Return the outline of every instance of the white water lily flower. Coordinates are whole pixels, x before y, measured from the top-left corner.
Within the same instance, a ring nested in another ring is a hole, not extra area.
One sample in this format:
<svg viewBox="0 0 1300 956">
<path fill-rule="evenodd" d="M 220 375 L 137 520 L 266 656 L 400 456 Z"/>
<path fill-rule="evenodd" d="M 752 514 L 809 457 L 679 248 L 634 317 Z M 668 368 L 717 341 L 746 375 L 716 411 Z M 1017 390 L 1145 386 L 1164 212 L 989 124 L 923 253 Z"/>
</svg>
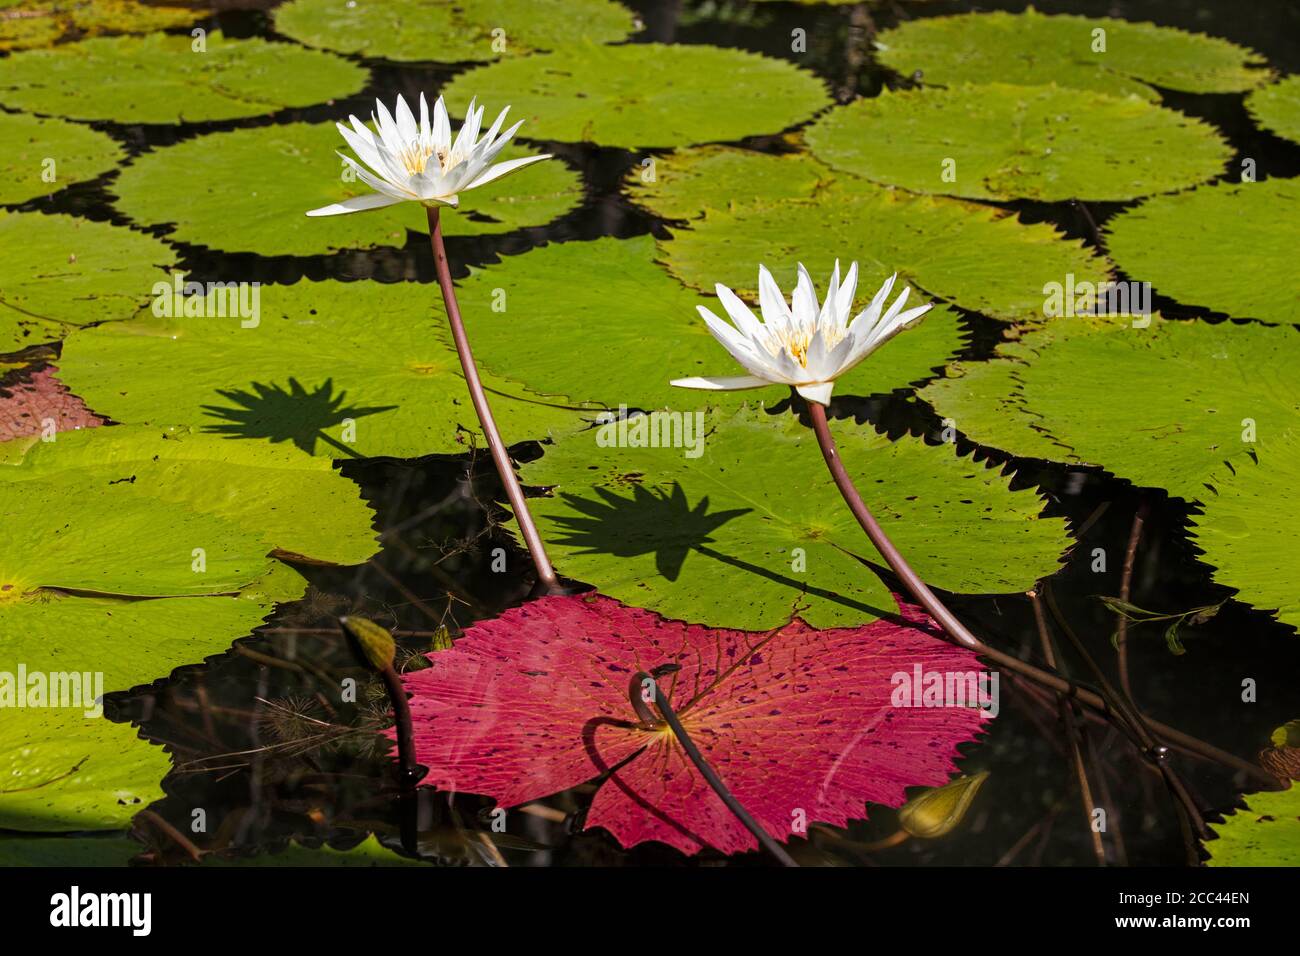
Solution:
<svg viewBox="0 0 1300 956">
<path fill-rule="evenodd" d="M 326 216 L 380 208 L 405 201 L 415 201 L 427 206 L 457 206 L 460 192 L 479 187 L 526 166 L 551 158 L 550 154 L 530 156 L 494 164 L 494 160 L 520 127 L 522 120 L 503 133 L 499 132 L 510 107 L 503 109 L 486 134 L 479 138 L 484 109 L 472 100 L 464 123 L 453 143 L 447 109 L 441 96 L 435 102 L 432 124 L 425 98 L 421 93 L 419 124 L 402 96 L 398 96 L 394 117 L 378 99 L 372 119 L 377 132 L 373 132 L 354 115 L 349 117 L 352 127 L 337 123 L 339 131 L 361 162 L 339 153 L 362 181 L 377 191 L 309 211 L 307 216 Z"/>
<path fill-rule="evenodd" d="M 718 283 L 715 292 L 734 325 L 724 322 L 704 306 L 697 307 L 712 334 L 750 374 L 737 377 L 700 377 L 672 380 L 674 386 L 712 390 L 742 390 L 776 384 L 792 386 L 804 399 L 829 405 L 835 380 L 860 363 L 897 333 L 912 326 L 933 306 L 929 303 L 903 312 L 910 290 L 906 288 L 886 312 L 883 308 L 898 275 L 892 275 L 879 289 L 868 306 L 849 322 L 857 281 L 857 263 L 853 264 L 841 285 L 837 259 L 824 303 L 819 307 L 812 281 L 802 263 L 798 267 L 798 281 L 789 306 L 769 270 L 759 266 L 759 299 L 762 321 L 728 288 Z"/>
</svg>

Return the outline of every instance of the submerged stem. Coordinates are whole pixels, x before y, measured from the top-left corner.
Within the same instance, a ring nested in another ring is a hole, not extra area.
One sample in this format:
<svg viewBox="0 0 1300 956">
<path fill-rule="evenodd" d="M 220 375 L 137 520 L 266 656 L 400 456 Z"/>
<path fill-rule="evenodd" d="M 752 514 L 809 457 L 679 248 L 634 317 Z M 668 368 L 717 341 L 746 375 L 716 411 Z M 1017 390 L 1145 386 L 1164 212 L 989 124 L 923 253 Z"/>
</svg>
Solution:
<svg viewBox="0 0 1300 956">
<path fill-rule="evenodd" d="M 561 588 L 529 509 L 525 497 L 494 419 L 480 378 L 460 312 L 452 280 L 442 232 L 439 211 L 436 207 L 427 207 L 427 213 L 435 267 L 455 345 L 472 403 L 486 438 L 499 476 L 504 486 L 523 538 L 536 569 L 539 590 L 549 594 L 561 593 Z"/>
<path fill-rule="evenodd" d="M 808 407 L 818 443 L 831 474 L 846 503 L 871 541 L 914 598 L 954 640 L 1012 672 L 1048 689 L 1061 693 L 1100 713 L 1123 720 L 1125 715 L 1116 713 L 1103 696 L 1057 674 L 1046 671 L 986 644 L 965 627 L 931 590 L 910 566 L 880 526 L 862 499 L 846 470 L 828 426 L 824 406 L 810 401 Z M 1150 731 L 1239 769 L 1245 770 L 1274 789 L 1282 787 L 1277 779 L 1263 770 L 1154 720 L 1146 719 L 1146 726 Z"/>
<path fill-rule="evenodd" d="M 653 677 L 644 672 L 637 672 L 630 681 L 629 694 L 634 709 L 642 723 L 650 723 L 651 714 L 642 695 L 645 690 L 649 690 L 656 708 L 696 768 L 731 812 L 759 842 L 760 846 L 786 867 L 799 866 L 782 846 L 755 821 L 729 790 L 701 753 L 679 720 L 666 695 L 661 692 Z"/>
</svg>

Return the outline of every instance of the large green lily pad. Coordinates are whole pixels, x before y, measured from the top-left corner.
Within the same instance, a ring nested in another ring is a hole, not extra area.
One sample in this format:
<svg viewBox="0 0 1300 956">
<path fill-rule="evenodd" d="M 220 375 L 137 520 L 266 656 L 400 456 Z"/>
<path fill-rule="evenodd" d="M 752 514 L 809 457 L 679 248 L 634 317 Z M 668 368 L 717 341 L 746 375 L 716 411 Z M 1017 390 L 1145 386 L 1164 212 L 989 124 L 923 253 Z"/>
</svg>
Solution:
<svg viewBox="0 0 1300 956">
<path fill-rule="evenodd" d="M 0 4 L 7 13 L 0 17 L 0 50 L 13 50 L 49 45 L 65 35 L 74 32 L 83 35 L 138 33 L 192 24 L 206 15 L 203 10 L 173 6 L 162 6 L 126 0 L 80 0 L 76 2 L 43 2 L 39 0 L 21 0 L 16 3 Z"/>
<path fill-rule="evenodd" d="M 501 57 L 553 50 L 577 44 L 614 42 L 626 38 L 637 25 L 630 10 L 611 0 L 478 0 L 468 4 L 451 0 L 292 0 L 273 11 L 276 31 L 311 46 L 399 62 L 433 61 L 446 63 L 495 60 Z"/>
<path fill-rule="evenodd" d="M 304 846 L 295 841 L 279 852 L 265 852 L 252 856 L 208 856 L 202 865 L 216 867 L 287 867 L 302 868 L 325 867 L 381 867 L 426 865 L 422 861 L 402 856 L 385 846 L 372 834 L 361 843 L 347 850 L 336 850 L 326 845 L 316 848 Z"/>
<path fill-rule="evenodd" d="M 649 165 L 634 165 L 625 178 L 628 190 L 633 199 L 658 216 L 673 220 L 692 220 L 702 217 L 708 209 L 730 211 L 747 205 L 770 204 L 787 200 L 811 200 L 838 180 L 861 181 L 836 172 L 804 152 L 773 154 L 723 146 L 705 146 L 681 150 L 653 158 L 653 176 Z"/>
<path fill-rule="evenodd" d="M 896 606 L 884 584 L 864 561 L 883 563 L 844 504 L 825 469 L 813 432 L 790 412 L 775 416 L 749 408 L 703 415 L 703 448 L 638 447 L 632 430 L 620 446 L 616 431 L 595 430 L 568 437 L 522 471 L 527 483 L 556 486 L 551 497 L 534 500 L 534 512 L 558 570 L 596 586 L 603 593 L 674 618 L 720 626 L 760 630 L 777 625 L 796 613 L 818 628 L 861 623 L 895 612 Z M 932 586 L 958 592 L 1019 592 L 1056 570 L 1069 541 L 1062 520 L 1039 518 L 1042 501 L 1032 491 L 1010 492 L 1007 476 L 956 454 L 951 445 L 930 446 L 909 437 L 892 443 L 865 426 L 839 421 L 831 424 L 846 463 L 864 498 L 914 567 Z"/>
<path fill-rule="evenodd" d="M 47 50 L 27 50 L 0 61 L 0 103 L 29 111 L 78 119 L 167 124 L 253 117 L 289 107 L 303 107 L 356 93 L 367 83 L 366 69 L 328 53 L 257 39 L 226 39 L 218 30 L 206 34 L 204 51 L 195 51 L 192 37 L 156 33 L 145 37 L 93 38 Z"/>
<path fill-rule="evenodd" d="M 668 147 L 735 140 L 754 135 L 777 133 L 804 120 L 831 102 L 824 85 L 817 77 L 788 63 L 749 52 L 690 45 L 633 44 L 618 46 L 585 45 L 554 53 L 500 61 L 458 75 L 445 91 L 449 101 L 462 103 L 477 95 L 481 102 L 511 103 L 515 117 L 526 119 L 530 137 L 624 147 Z"/>
<path fill-rule="evenodd" d="M 1247 806 L 1227 815 L 1224 823 L 1211 825 L 1219 838 L 1204 844 L 1211 857 L 1208 865 L 1217 867 L 1278 866 L 1292 867 L 1300 865 L 1300 787 L 1293 786 L 1286 790 L 1254 793 L 1245 797 Z"/>
<path fill-rule="evenodd" d="M 306 583 L 275 556 L 348 565 L 366 560 L 376 548 L 369 510 L 354 487 L 325 461 L 288 449 L 152 428 L 111 427 L 58 435 L 54 442 L 26 443 L 26 455 L 7 453 L 0 469 L 0 518 L 12 534 L 0 562 L 0 673 L 101 675 L 89 696 L 129 689 L 220 652 L 262 622 L 275 602 L 298 598 Z M 138 809 L 161 796 L 159 782 L 170 766 L 165 753 L 140 742 L 133 727 L 109 723 L 83 698 L 68 706 L 15 708 L 0 725 L 0 828 L 42 831 L 122 828 Z"/>
<path fill-rule="evenodd" d="M 129 318 L 147 302 L 153 284 L 168 277 L 164 269 L 175 261 L 172 249 L 157 240 L 126 228 L 60 214 L 0 212 L 0 244 L 6 252 L 0 259 L 0 354 L 61 338 L 70 327 Z"/>
<path fill-rule="evenodd" d="M 1204 515 L 1193 518 L 1194 534 L 1204 554 L 1204 560 L 1216 568 L 1215 580 L 1238 589 L 1237 599 L 1277 613 L 1277 618 L 1293 627 L 1300 627 L 1300 590 L 1296 587 L 1291 558 L 1299 530 L 1295 525 L 1296 510 L 1291 504 L 1300 486 L 1300 435 L 1293 433 L 1283 439 L 1261 445 L 1256 459 L 1248 457 L 1235 460 L 1233 469 L 1224 469 L 1210 480 L 1207 493 L 1202 495 Z"/>
<path fill-rule="evenodd" d="M 1291 432 L 1300 420 L 1300 387 L 1292 373 L 1300 356 L 1300 334 L 1291 328 L 1248 324 L 1165 321 L 1156 317 L 1148 328 L 1132 328 L 1129 318 L 1095 326 L 1080 320 L 1058 320 L 987 363 L 970 363 L 954 371 L 960 378 L 933 383 L 918 394 L 972 440 L 1015 454 L 1098 465 L 1141 486 L 1159 487 L 1188 500 L 1206 500 L 1206 483 L 1228 463 L 1240 470 L 1258 445 L 1265 449 Z"/>
<path fill-rule="evenodd" d="M 1291 75 L 1272 85 L 1256 90 L 1246 98 L 1246 107 L 1259 125 L 1279 136 L 1295 142 L 1300 142 L 1300 75 Z"/>
<path fill-rule="evenodd" d="M 1300 179 L 1272 179 L 1261 182 L 1206 186 L 1188 193 L 1152 199 L 1115 217 L 1107 225 L 1107 245 L 1114 260 L 1132 279 L 1151 282 L 1156 291 L 1186 304 L 1200 305 L 1238 318 L 1257 318 L 1265 321 L 1300 323 L 1300 291 L 1286 278 L 1294 275 L 1295 250 L 1300 246 Z"/>
<path fill-rule="evenodd" d="M 329 281 L 261 287 L 259 324 L 247 329 L 239 317 L 160 317 L 148 312 L 131 323 L 104 325 L 68 340 L 60 361 L 60 379 L 97 411 L 119 422 L 185 425 L 230 438 L 229 445 L 246 444 L 248 439 L 293 445 L 312 454 L 334 458 L 386 455 L 409 457 L 435 453 L 463 453 L 474 443 L 483 445 L 435 284 Z M 582 416 L 565 402 L 548 401 L 515 380 L 489 374 L 483 377 L 498 425 L 508 443 L 544 438 L 582 425 Z M 475 342 L 477 313 L 465 310 Z"/>
<path fill-rule="evenodd" d="M 130 859 L 143 851 L 144 847 L 124 834 L 106 834 L 98 836 L 83 837 L 49 836 L 0 837 L 0 867 L 58 867 L 97 868 L 126 866 Z"/>
<path fill-rule="evenodd" d="M 43 119 L 23 114 L 0 113 L 0 138 L 6 143 L 6 153 L 0 160 L 0 203 L 15 204 L 52 193 L 71 183 L 92 179 L 113 168 L 126 154 L 112 137 L 88 127 L 55 119 Z"/>
<path fill-rule="evenodd" d="M 1121 201 L 1195 185 L 1218 176 L 1233 153 L 1228 144 L 1210 124 L 1139 99 L 1071 89 L 992 84 L 887 92 L 828 112 L 809 129 L 806 137 L 815 155 L 837 169 L 921 193 L 935 193 L 975 199 L 1008 199 Z"/>
<path fill-rule="evenodd" d="M 914 19 L 883 33 L 877 39 L 879 61 L 905 76 L 920 70 L 925 84 L 946 86 L 993 81 L 1025 85 L 1056 85 L 1156 100 L 1159 94 L 1149 85 L 1195 93 L 1227 93 L 1245 91 L 1267 81 L 1269 74 L 1260 55 L 1223 39 L 1152 24 L 1114 19 L 1042 14 L 1032 9 L 1020 13 L 992 12 Z"/>
<path fill-rule="evenodd" d="M 1108 277 L 1107 263 L 1076 240 L 1065 240 L 1050 224 L 1022 224 L 1016 217 L 990 207 L 939 197 L 915 196 L 839 172 L 819 176 L 810 161 L 739 153 L 725 157 L 716 153 L 694 168 L 717 175 L 718 190 L 691 170 L 673 180 L 675 156 L 661 158 L 665 179 L 633 190 L 640 201 L 675 218 L 687 218 L 692 208 L 705 212 L 660 244 L 669 271 L 694 288 L 710 291 L 719 282 L 751 298 L 756 292 L 758 263 L 780 271 L 802 261 L 816 277 L 828 275 L 835 259 L 857 262 L 875 283 L 895 271 L 930 296 L 1003 320 L 1043 320 L 1045 284 L 1072 274 L 1080 281 L 1102 282 Z"/>
<path fill-rule="evenodd" d="M 690 376 L 739 374 L 743 371 L 709 333 L 695 306 L 702 303 L 720 315 L 725 313 L 714 297 L 703 297 L 682 286 L 655 264 L 655 243 L 651 236 L 553 244 L 475 272 L 460 285 L 462 305 L 473 317 L 478 353 L 487 369 L 514 377 L 539 392 L 616 409 L 622 403 L 632 408 L 699 407 L 705 402 L 733 406 L 759 393 L 697 393 L 670 386 L 670 379 Z M 916 328 L 898 337 L 840 381 L 841 392 L 862 395 L 886 392 L 927 378 L 962 348 L 963 334 L 958 317 L 950 309 L 936 308 Z M 856 305 L 863 309 L 883 275 L 864 276 Z M 777 279 L 792 291 L 795 279 L 793 263 L 783 262 L 776 269 Z M 783 388 L 766 393 L 774 401 L 789 391 Z M 600 276 L 599 284 L 583 283 L 581 276 Z M 501 311 L 493 311 L 493 302 L 503 303 Z"/>
<path fill-rule="evenodd" d="M 405 244 L 408 229 L 428 233 L 425 207 L 413 202 L 360 214 L 307 218 L 308 210 L 373 191 L 359 181 L 344 182 L 338 150 L 348 151 L 334 124 L 297 123 L 210 134 L 147 153 L 126 168 L 111 188 L 119 198 L 117 205 L 136 221 L 150 224 L 175 223 L 171 238 L 220 250 L 275 255 L 313 255 L 339 250 Z M 524 226 L 541 225 L 569 211 L 582 200 L 581 178 L 558 159 L 530 166 L 509 177 L 463 195 L 461 210 L 442 210 L 444 230 L 448 235 L 472 235 L 509 231 Z M 500 156 L 503 161 L 538 151 L 511 145 Z"/>
</svg>

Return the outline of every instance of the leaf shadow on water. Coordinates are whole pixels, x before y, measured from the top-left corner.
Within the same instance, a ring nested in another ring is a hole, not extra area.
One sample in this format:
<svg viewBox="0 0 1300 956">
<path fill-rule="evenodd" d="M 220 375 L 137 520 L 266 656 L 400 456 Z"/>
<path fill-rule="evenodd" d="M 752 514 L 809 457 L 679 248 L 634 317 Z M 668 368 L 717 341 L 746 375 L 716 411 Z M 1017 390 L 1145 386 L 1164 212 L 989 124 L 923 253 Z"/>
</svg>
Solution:
<svg viewBox="0 0 1300 956">
<path fill-rule="evenodd" d="M 288 387 L 254 382 L 249 389 L 219 389 L 218 394 L 233 405 L 226 407 L 211 405 L 202 406 L 203 411 L 212 417 L 225 420 L 224 424 L 206 424 L 203 430 L 233 438 L 265 439 L 275 443 L 290 442 L 307 454 L 315 454 L 317 442 L 322 442 L 352 458 L 365 457 L 326 433 L 324 429 L 366 416 L 395 409 L 399 406 L 347 406 L 345 390 L 335 393 L 332 377 L 309 391 L 295 378 L 289 377 Z"/>
<path fill-rule="evenodd" d="M 750 562 L 708 546 L 719 544 L 711 534 L 729 521 L 753 512 L 749 507 L 708 513 L 710 499 L 706 494 L 692 507 L 681 484 L 673 481 L 671 491 L 631 483 L 631 497 L 624 497 L 605 487 L 593 488 L 598 499 L 562 492 L 557 496 L 576 514 L 550 516 L 558 530 L 554 543 L 579 550 L 575 553 L 629 558 L 653 552 L 658 573 L 672 583 L 678 579 L 687 555 L 693 552 L 752 575 L 760 576 L 791 590 L 795 597 L 809 595 L 878 617 L 898 620 L 898 608 L 880 608 Z M 863 574 L 876 574 L 869 563 L 863 561 Z"/>
</svg>

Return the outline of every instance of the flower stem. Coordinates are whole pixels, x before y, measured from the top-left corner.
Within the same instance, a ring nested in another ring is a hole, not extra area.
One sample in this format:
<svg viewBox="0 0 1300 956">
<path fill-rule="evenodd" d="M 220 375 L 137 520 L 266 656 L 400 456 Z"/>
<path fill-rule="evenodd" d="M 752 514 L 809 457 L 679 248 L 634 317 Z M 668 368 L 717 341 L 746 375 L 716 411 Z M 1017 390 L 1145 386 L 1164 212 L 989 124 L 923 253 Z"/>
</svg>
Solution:
<svg viewBox="0 0 1300 956">
<path fill-rule="evenodd" d="M 427 214 L 436 271 L 455 345 L 471 400 L 484 433 L 499 476 L 505 488 L 523 538 L 536 569 L 539 591 L 549 594 L 561 593 L 561 588 L 529 509 L 505 445 L 498 430 L 481 382 L 457 302 L 444 242 L 438 207 L 427 207 Z"/>
<path fill-rule="evenodd" d="M 642 723 L 653 726 L 654 721 L 642 695 L 645 690 L 650 690 L 654 704 L 696 768 L 730 811 L 758 841 L 760 846 L 786 867 L 799 867 L 782 846 L 755 821 L 734 796 L 706 760 L 686 731 L 664 693 L 659 688 L 653 677 L 644 672 L 636 672 L 630 681 L 629 694 L 633 707 Z"/>
<path fill-rule="evenodd" d="M 399 755 L 399 767 L 398 782 L 402 789 L 411 789 L 424 776 L 415 759 L 412 716 L 405 689 L 399 676 L 391 664 L 379 672 L 387 691 L 393 711 Z"/>
<path fill-rule="evenodd" d="M 1117 714 L 1103 696 L 1057 674 L 1046 671 L 986 644 L 965 627 L 939 599 L 909 565 L 866 506 L 843 465 L 838 449 L 830 432 L 824 406 L 810 401 L 808 405 L 815 434 L 829 470 L 842 496 L 868 537 L 911 594 L 954 640 L 1012 672 L 1048 689 L 1061 693 L 1100 713 L 1123 720 L 1125 715 Z M 1146 727 L 1161 737 L 1172 740 L 1221 762 L 1228 762 L 1238 769 L 1246 770 L 1275 789 L 1282 787 L 1277 779 L 1258 768 L 1157 721 L 1147 718 Z M 1154 761 L 1156 754 L 1148 754 Z"/>
</svg>

